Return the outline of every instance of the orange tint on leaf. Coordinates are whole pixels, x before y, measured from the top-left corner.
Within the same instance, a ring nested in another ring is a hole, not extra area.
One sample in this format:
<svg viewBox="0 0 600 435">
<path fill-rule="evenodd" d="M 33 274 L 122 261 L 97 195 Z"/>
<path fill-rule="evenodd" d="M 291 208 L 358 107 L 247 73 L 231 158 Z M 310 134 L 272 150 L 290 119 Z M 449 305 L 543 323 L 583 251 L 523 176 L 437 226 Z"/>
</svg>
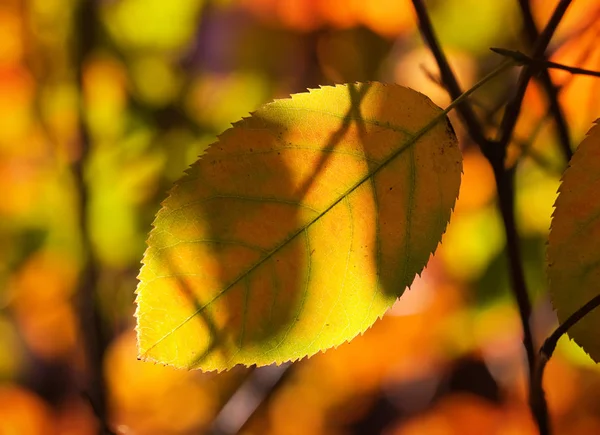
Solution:
<svg viewBox="0 0 600 435">
<path fill-rule="evenodd" d="M 388 309 L 424 267 L 444 231 L 458 193 L 462 163 L 456 139 L 444 113 L 425 96 L 402 86 L 371 83 L 323 88 L 267 104 L 223 134 L 175 186 L 157 216 L 148 243 L 137 293 L 138 344 L 140 358 L 182 367 L 220 370 L 239 365 L 264 365 L 298 359 L 338 345 L 365 331 Z"/>
<path fill-rule="evenodd" d="M 563 177 L 555 207 L 549 239 L 548 254 L 548 272 L 550 280 L 549 288 L 553 303 L 561 323 L 587 302 L 600 293 L 600 252 L 598 248 L 600 237 L 600 176 L 600 126 L 597 121 L 575 153 Z M 595 310 L 570 329 L 569 334 L 596 362 L 600 362 L 600 343 L 598 339 L 598 327 L 600 323 L 600 311 Z"/>
</svg>

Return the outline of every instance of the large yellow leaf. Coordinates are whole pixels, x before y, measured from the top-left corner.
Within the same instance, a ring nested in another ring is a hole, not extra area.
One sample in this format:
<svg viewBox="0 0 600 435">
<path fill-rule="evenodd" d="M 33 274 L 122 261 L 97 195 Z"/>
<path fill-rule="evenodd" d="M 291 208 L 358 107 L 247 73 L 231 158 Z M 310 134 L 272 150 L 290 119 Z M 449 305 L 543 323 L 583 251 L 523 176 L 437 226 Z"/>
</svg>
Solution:
<svg viewBox="0 0 600 435">
<path fill-rule="evenodd" d="M 267 104 L 226 131 L 175 185 L 156 218 L 139 277 L 137 308 L 139 358 L 180 367 L 223 370 L 238 364 L 259 365 L 295 360 L 342 343 L 367 330 L 388 308 L 422 270 L 443 234 L 459 189 L 462 160 L 454 133 L 443 112 L 421 93 L 400 86 L 371 83 L 322 88 Z"/>
<path fill-rule="evenodd" d="M 587 302 L 600 293 L 600 125 L 597 119 L 595 124 L 591 129 L 576 151 L 563 177 L 555 207 L 549 239 L 548 254 L 548 270 L 552 301 L 561 323 Z M 588 315 L 570 330 L 569 334 L 596 362 L 600 362 L 600 312 L 596 310 Z"/>
</svg>

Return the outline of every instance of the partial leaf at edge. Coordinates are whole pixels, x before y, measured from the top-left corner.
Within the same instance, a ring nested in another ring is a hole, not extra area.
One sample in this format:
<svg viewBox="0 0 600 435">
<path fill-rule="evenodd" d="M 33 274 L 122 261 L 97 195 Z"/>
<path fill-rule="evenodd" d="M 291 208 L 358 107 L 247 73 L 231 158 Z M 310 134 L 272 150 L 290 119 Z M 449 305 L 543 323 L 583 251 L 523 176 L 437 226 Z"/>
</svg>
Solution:
<svg viewBox="0 0 600 435">
<path fill-rule="evenodd" d="M 371 83 L 325 87 L 265 105 L 226 131 L 174 186 L 156 218 L 139 277 L 136 317 L 140 358 L 181 367 L 223 371 L 238 364 L 261 365 L 295 360 L 343 343 L 368 329 L 395 301 L 423 268 L 442 237 L 458 194 L 462 162 L 455 135 L 444 113 L 421 93 L 400 86 Z"/>
<path fill-rule="evenodd" d="M 600 120 L 596 120 L 594 125 L 576 150 L 563 177 L 555 205 L 548 245 L 548 274 L 550 281 L 550 293 L 553 305 L 561 323 L 600 292 Z M 587 352 L 596 362 L 600 362 L 600 341 L 598 333 L 600 329 L 600 312 L 595 310 L 570 329 L 569 336 Z"/>
</svg>

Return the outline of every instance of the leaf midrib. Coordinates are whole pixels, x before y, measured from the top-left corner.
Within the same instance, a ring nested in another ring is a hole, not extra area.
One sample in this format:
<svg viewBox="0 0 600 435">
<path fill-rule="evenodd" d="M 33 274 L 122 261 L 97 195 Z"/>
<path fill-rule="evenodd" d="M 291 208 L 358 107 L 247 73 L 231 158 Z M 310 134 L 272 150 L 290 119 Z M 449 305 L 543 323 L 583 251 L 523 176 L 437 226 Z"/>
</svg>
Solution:
<svg viewBox="0 0 600 435">
<path fill-rule="evenodd" d="M 407 142 L 385 159 L 375 168 L 364 176 L 345 192 L 338 197 L 333 203 L 277 246 L 269 252 L 257 262 L 242 273 L 210 300 L 200 307 L 196 309 L 193 313 L 159 339 L 145 351 L 143 355 L 147 355 L 151 350 L 179 329 L 226 293 L 248 275 L 268 260 L 299 235 L 305 231 L 345 198 L 364 183 L 373 177 L 409 147 L 415 143 L 447 116 L 448 109 L 442 111 L 427 124 L 411 136 Z M 391 124 L 380 124 L 378 126 L 388 130 L 406 133 L 405 130 Z M 304 110 L 319 113 L 324 113 L 321 111 L 304 108 Z M 353 120 L 358 121 L 356 117 L 349 117 Z"/>
</svg>

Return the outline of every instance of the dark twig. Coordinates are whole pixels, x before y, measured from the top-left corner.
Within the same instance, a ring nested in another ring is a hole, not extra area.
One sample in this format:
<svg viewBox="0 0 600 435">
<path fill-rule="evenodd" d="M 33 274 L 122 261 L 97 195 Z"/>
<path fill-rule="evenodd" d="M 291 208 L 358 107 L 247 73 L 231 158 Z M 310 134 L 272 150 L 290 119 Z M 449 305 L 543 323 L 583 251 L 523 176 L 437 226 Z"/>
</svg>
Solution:
<svg viewBox="0 0 600 435">
<path fill-rule="evenodd" d="M 514 295 L 517 302 L 523 329 L 523 343 L 526 351 L 530 377 L 533 372 L 535 365 L 535 354 L 532 334 L 529 322 L 531 314 L 531 304 L 527 290 L 519 244 L 519 240 L 514 213 L 514 179 L 516 166 L 505 170 L 503 161 L 499 163 L 490 162 L 494 172 L 498 196 L 499 206 L 502 217 L 505 230 L 506 240 L 506 245 L 512 289 Z"/>
<path fill-rule="evenodd" d="M 572 327 L 598 306 L 600 306 L 600 295 L 597 295 L 571 315 L 567 320 L 557 327 L 555 331 L 546 339 L 539 352 L 539 357 L 532 383 L 532 393 L 530 399 L 530 403 L 533 408 L 543 412 L 546 408 L 546 403 L 543 385 L 543 376 L 546 365 L 552 356 L 559 340 Z"/>
<path fill-rule="evenodd" d="M 547 70 L 540 69 L 538 79 L 542 84 L 548 99 L 549 109 L 555 122 L 560 146 L 566 160 L 568 162 L 572 156 L 572 152 L 568 128 L 562 108 L 558 101 L 558 89 L 554 84 Z M 540 36 L 533 17 L 530 5 L 530 0 L 519 0 L 519 3 L 524 22 L 524 28 L 526 36 L 530 45 L 536 44 Z M 544 50 L 537 54 L 543 55 Z"/>
<path fill-rule="evenodd" d="M 523 65 L 529 64 L 540 70 L 545 69 L 557 69 L 566 71 L 572 74 L 593 76 L 596 77 L 600 77 L 600 71 L 596 71 L 573 67 L 543 59 L 535 59 L 519 51 L 511 50 L 500 48 L 491 48 L 491 50 L 499 54 L 510 58 Z"/>
<path fill-rule="evenodd" d="M 84 118 L 83 83 L 83 64 L 94 47 L 97 17 L 94 0 L 82 0 L 76 19 L 77 42 L 75 61 L 80 98 L 79 105 L 80 155 L 73 167 L 73 172 L 78 190 L 79 202 L 79 229 L 84 258 L 79 280 L 78 296 L 80 305 L 78 309 L 82 332 L 81 338 L 86 352 L 87 372 L 86 390 L 81 393 L 89 399 L 90 404 L 100 423 L 99 434 L 114 434 L 108 427 L 107 418 L 106 391 L 103 373 L 103 359 L 107 340 L 103 332 L 101 314 L 96 299 L 98 269 L 96 262 L 93 257 L 93 253 L 89 230 L 89 192 L 85 176 L 85 165 L 89 155 L 90 145 L 89 133 Z"/>
<path fill-rule="evenodd" d="M 548 435 L 550 431 L 547 409 L 544 396 L 535 394 L 536 357 L 531 329 L 529 322 L 531 314 L 531 306 L 525 280 L 514 213 L 514 180 L 515 168 L 504 170 L 504 158 L 500 161 L 490 161 L 494 170 L 500 207 L 506 235 L 506 242 L 513 293 L 517 301 L 524 334 L 523 341 L 528 358 L 530 407 L 541 434 Z M 500 126 L 500 135 L 497 146 L 505 151 L 512 137 L 521 108 L 526 89 L 530 79 L 535 71 L 531 66 L 526 65 L 519 76 L 516 93 L 507 105 Z M 537 58 L 542 56 L 555 30 L 572 0 L 561 0 L 557 6 L 550 20 L 535 42 L 532 55 Z"/>
<path fill-rule="evenodd" d="M 557 327 L 555 331 L 546 339 L 540 350 L 541 359 L 549 360 L 551 357 L 555 349 L 560 338 L 588 314 L 600 305 L 600 295 L 597 295 L 567 318 L 567 320 Z"/>
<path fill-rule="evenodd" d="M 520 252 L 514 214 L 514 179 L 515 167 L 508 171 L 503 170 L 504 161 L 501 161 L 502 168 L 494 167 L 499 199 L 507 240 L 507 246 L 513 292 L 517 300 L 524 333 L 523 341 L 527 352 L 529 371 L 529 403 L 541 435 L 550 435 L 550 428 L 546 402 L 543 394 L 536 394 L 536 358 L 531 330 L 529 323 L 531 312 L 531 305 L 526 286 Z M 531 66 L 526 64 L 521 72 L 518 80 L 516 93 L 507 105 L 500 126 L 500 136 L 498 140 L 498 146 L 505 150 L 512 138 L 529 81 L 536 70 Z M 561 0 L 556 7 L 549 21 L 541 33 L 537 38 L 532 51 L 534 59 L 542 57 L 558 25 L 572 0 Z"/>
<path fill-rule="evenodd" d="M 498 142 L 501 147 L 505 148 L 510 141 L 519 116 L 525 92 L 533 73 L 536 70 L 527 64 L 521 72 L 518 80 L 516 93 L 507 105 L 501 124 L 500 135 Z M 535 42 L 532 52 L 532 58 L 538 58 L 542 57 L 556 29 L 572 0 L 561 0 L 558 4 L 549 21 Z"/>
<path fill-rule="evenodd" d="M 432 24 L 427 13 L 425 6 L 421 0 L 412 0 L 419 22 L 419 28 L 423 38 L 431 50 L 439 67 L 441 79 L 450 96 L 454 101 L 463 93 L 460 87 L 433 30 Z M 467 127 L 467 130 L 473 141 L 481 146 L 486 147 L 489 142 L 485 136 L 480 123 L 475 113 L 469 103 L 465 101 L 456 108 L 458 112 Z"/>
<path fill-rule="evenodd" d="M 512 138 L 527 86 L 535 70 L 526 64 L 519 77 L 516 93 L 507 105 L 500 126 L 499 140 L 492 142 L 483 135 L 481 126 L 468 105 L 464 104 L 457 106 L 473 141 L 477 143 L 493 169 L 498 193 L 499 207 L 502 215 L 506 236 L 506 244 L 513 292 L 518 305 L 523 331 L 523 341 L 528 361 L 530 385 L 530 398 L 532 393 L 532 381 L 534 374 L 536 361 L 533 340 L 529 321 L 531 313 L 531 306 L 525 280 L 514 213 L 514 183 L 515 167 L 505 170 L 504 163 L 507 146 Z M 438 43 L 422 0 L 412 0 L 418 18 L 420 31 L 431 50 L 439 66 L 443 83 L 454 100 L 460 93 L 460 88 Z M 555 30 L 572 0 L 561 0 L 545 28 L 536 40 L 532 51 L 534 59 L 542 56 Z M 542 434 L 548 434 L 547 413 L 545 409 L 545 402 L 540 406 L 536 406 L 530 401 L 532 413 Z"/>
<path fill-rule="evenodd" d="M 499 201 L 499 206 L 504 223 L 513 291 L 518 305 L 524 333 L 524 344 L 528 358 L 529 374 L 533 373 L 535 354 L 529 321 L 531 306 L 526 288 L 514 216 L 514 170 L 505 171 L 504 164 L 507 144 L 496 144 L 491 142 L 481 134 L 481 127 L 475 118 L 470 119 L 468 114 L 466 119 L 471 120 L 467 127 L 473 139 L 479 146 L 492 167 L 494 172 Z M 453 93 L 460 90 L 456 81 L 438 44 L 424 6 L 421 0 L 413 0 L 422 35 L 432 50 L 440 69 L 443 81 L 452 97 L 456 98 Z M 458 107 L 468 107 L 470 111 L 470 106 L 459 105 Z"/>
</svg>

